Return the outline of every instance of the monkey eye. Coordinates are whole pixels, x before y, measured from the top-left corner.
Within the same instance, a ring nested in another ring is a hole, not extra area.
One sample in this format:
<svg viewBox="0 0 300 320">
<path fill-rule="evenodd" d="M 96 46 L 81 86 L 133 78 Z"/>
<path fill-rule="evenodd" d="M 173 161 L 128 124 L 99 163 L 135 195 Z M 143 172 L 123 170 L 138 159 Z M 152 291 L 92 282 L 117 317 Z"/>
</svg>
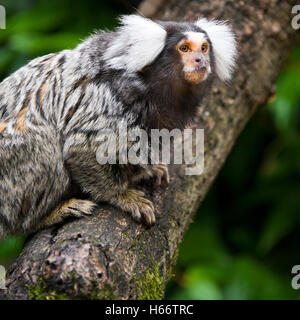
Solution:
<svg viewBox="0 0 300 320">
<path fill-rule="evenodd" d="M 208 43 L 203 43 L 201 47 L 201 50 L 204 54 L 205 53 L 208 51 Z"/>
<path fill-rule="evenodd" d="M 180 46 L 179 49 L 180 51 L 184 52 L 188 52 L 190 50 L 189 46 L 185 44 L 185 45 Z"/>
</svg>

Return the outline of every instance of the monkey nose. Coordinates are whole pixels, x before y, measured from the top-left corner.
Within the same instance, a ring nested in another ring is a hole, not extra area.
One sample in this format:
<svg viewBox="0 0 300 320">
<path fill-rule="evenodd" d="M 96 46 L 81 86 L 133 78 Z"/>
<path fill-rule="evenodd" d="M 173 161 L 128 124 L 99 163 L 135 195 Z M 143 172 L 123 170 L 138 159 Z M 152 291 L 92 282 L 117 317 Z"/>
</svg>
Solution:
<svg viewBox="0 0 300 320">
<path fill-rule="evenodd" d="M 194 62 L 196 67 L 199 68 L 204 68 L 205 66 L 205 62 L 202 57 L 197 56 L 197 57 L 194 58 Z"/>
</svg>

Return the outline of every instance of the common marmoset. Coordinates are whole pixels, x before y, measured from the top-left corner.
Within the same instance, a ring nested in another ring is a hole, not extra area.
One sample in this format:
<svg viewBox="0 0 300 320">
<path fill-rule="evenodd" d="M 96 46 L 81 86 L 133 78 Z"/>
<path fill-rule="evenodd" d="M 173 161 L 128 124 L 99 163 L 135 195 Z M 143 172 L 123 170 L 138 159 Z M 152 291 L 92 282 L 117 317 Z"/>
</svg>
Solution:
<svg viewBox="0 0 300 320">
<path fill-rule="evenodd" d="M 154 128 L 161 129 L 184 128 L 196 113 L 196 108 L 202 97 L 208 93 L 215 74 L 223 81 L 230 79 L 237 51 L 235 37 L 226 23 L 201 19 L 193 23 L 153 21 L 137 15 L 120 17 L 121 26 L 114 32 L 101 31 L 89 37 L 75 48 L 37 58 L 15 72 L 0 84 L 0 239 L 9 234 L 29 232 L 60 222 L 67 216 L 77 217 L 92 213 L 96 203 L 104 201 L 131 213 L 133 218 L 150 226 L 156 221 L 152 202 L 145 197 L 144 193 L 135 187 L 141 179 L 156 178 L 158 182 L 168 181 L 168 169 L 165 165 L 99 164 L 96 158 L 98 145 L 97 134 L 104 129 L 115 129 L 124 121 L 129 131 L 139 127 L 147 131 Z M 83 193 L 88 195 L 89 200 L 78 200 L 72 195 L 73 185 L 77 185 Z"/>
</svg>

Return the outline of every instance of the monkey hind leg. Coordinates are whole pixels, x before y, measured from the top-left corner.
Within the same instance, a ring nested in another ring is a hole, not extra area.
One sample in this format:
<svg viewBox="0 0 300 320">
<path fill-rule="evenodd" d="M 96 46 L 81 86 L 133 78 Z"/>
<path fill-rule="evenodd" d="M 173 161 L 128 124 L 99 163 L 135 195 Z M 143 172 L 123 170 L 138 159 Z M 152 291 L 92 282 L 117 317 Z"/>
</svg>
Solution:
<svg viewBox="0 0 300 320">
<path fill-rule="evenodd" d="M 52 225 L 60 223 L 65 219 L 69 217 L 73 217 L 80 218 L 84 216 L 93 214 L 97 206 L 94 202 L 87 200 L 71 199 L 60 204 L 48 215 L 43 218 L 33 231 L 35 231 L 52 226 Z"/>
<path fill-rule="evenodd" d="M 90 195 L 90 196 L 96 203 L 101 202 L 106 202 L 127 212 L 131 213 L 133 219 L 139 222 L 144 222 L 146 225 L 151 226 L 155 224 L 154 204 L 146 198 L 143 192 L 130 187 L 128 182 L 133 179 L 129 168 L 117 165 L 99 165 L 94 154 L 85 152 L 86 153 L 72 151 L 68 154 L 67 161 L 68 166 L 76 183 L 80 186 L 83 192 Z"/>
</svg>

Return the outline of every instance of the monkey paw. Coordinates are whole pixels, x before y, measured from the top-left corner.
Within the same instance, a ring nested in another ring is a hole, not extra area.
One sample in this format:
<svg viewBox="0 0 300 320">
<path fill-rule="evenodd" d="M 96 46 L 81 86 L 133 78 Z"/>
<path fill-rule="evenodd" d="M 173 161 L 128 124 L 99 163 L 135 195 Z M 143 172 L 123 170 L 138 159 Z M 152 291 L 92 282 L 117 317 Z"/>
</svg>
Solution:
<svg viewBox="0 0 300 320">
<path fill-rule="evenodd" d="M 118 197 L 118 201 L 117 205 L 124 210 L 131 213 L 132 216 L 135 221 L 140 222 L 143 220 L 147 226 L 154 226 L 155 222 L 154 206 L 152 202 L 144 197 L 144 192 L 138 190 L 132 189 L 128 189 Z"/>
<path fill-rule="evenodd" d="M 155 186 L 163 186 L 167 187 L 170 181 L 168 168 L 166 164 L 160 163 L 162 164 L 155 165 L 151 168 L 153 179 L 154 177 L 154 182 Z"/>
<path fill-rule="evenodd" d="M 91 201 L 87 200 L 71 199 L 65 203 L 61 206 L 60 210 L 63 211 L 65 216 L 70 216 L 77 217 L 79 218 L 84 216 L 85 215 L 91 215 L 97 207 L 97 205 Z"/>
<path fill-rule="evenodd" d="M 35 231 L 51 226 L 55 224 L 60 223 L 66 218 L 71 217 L 81 218 L 85 215 L 91 215 L 97 207 L 97 205 L 91 201 L 85 200 L 71 199 L 59 205 L 48 215 L 43 218 L 31 231 Z"/>
</svg>

